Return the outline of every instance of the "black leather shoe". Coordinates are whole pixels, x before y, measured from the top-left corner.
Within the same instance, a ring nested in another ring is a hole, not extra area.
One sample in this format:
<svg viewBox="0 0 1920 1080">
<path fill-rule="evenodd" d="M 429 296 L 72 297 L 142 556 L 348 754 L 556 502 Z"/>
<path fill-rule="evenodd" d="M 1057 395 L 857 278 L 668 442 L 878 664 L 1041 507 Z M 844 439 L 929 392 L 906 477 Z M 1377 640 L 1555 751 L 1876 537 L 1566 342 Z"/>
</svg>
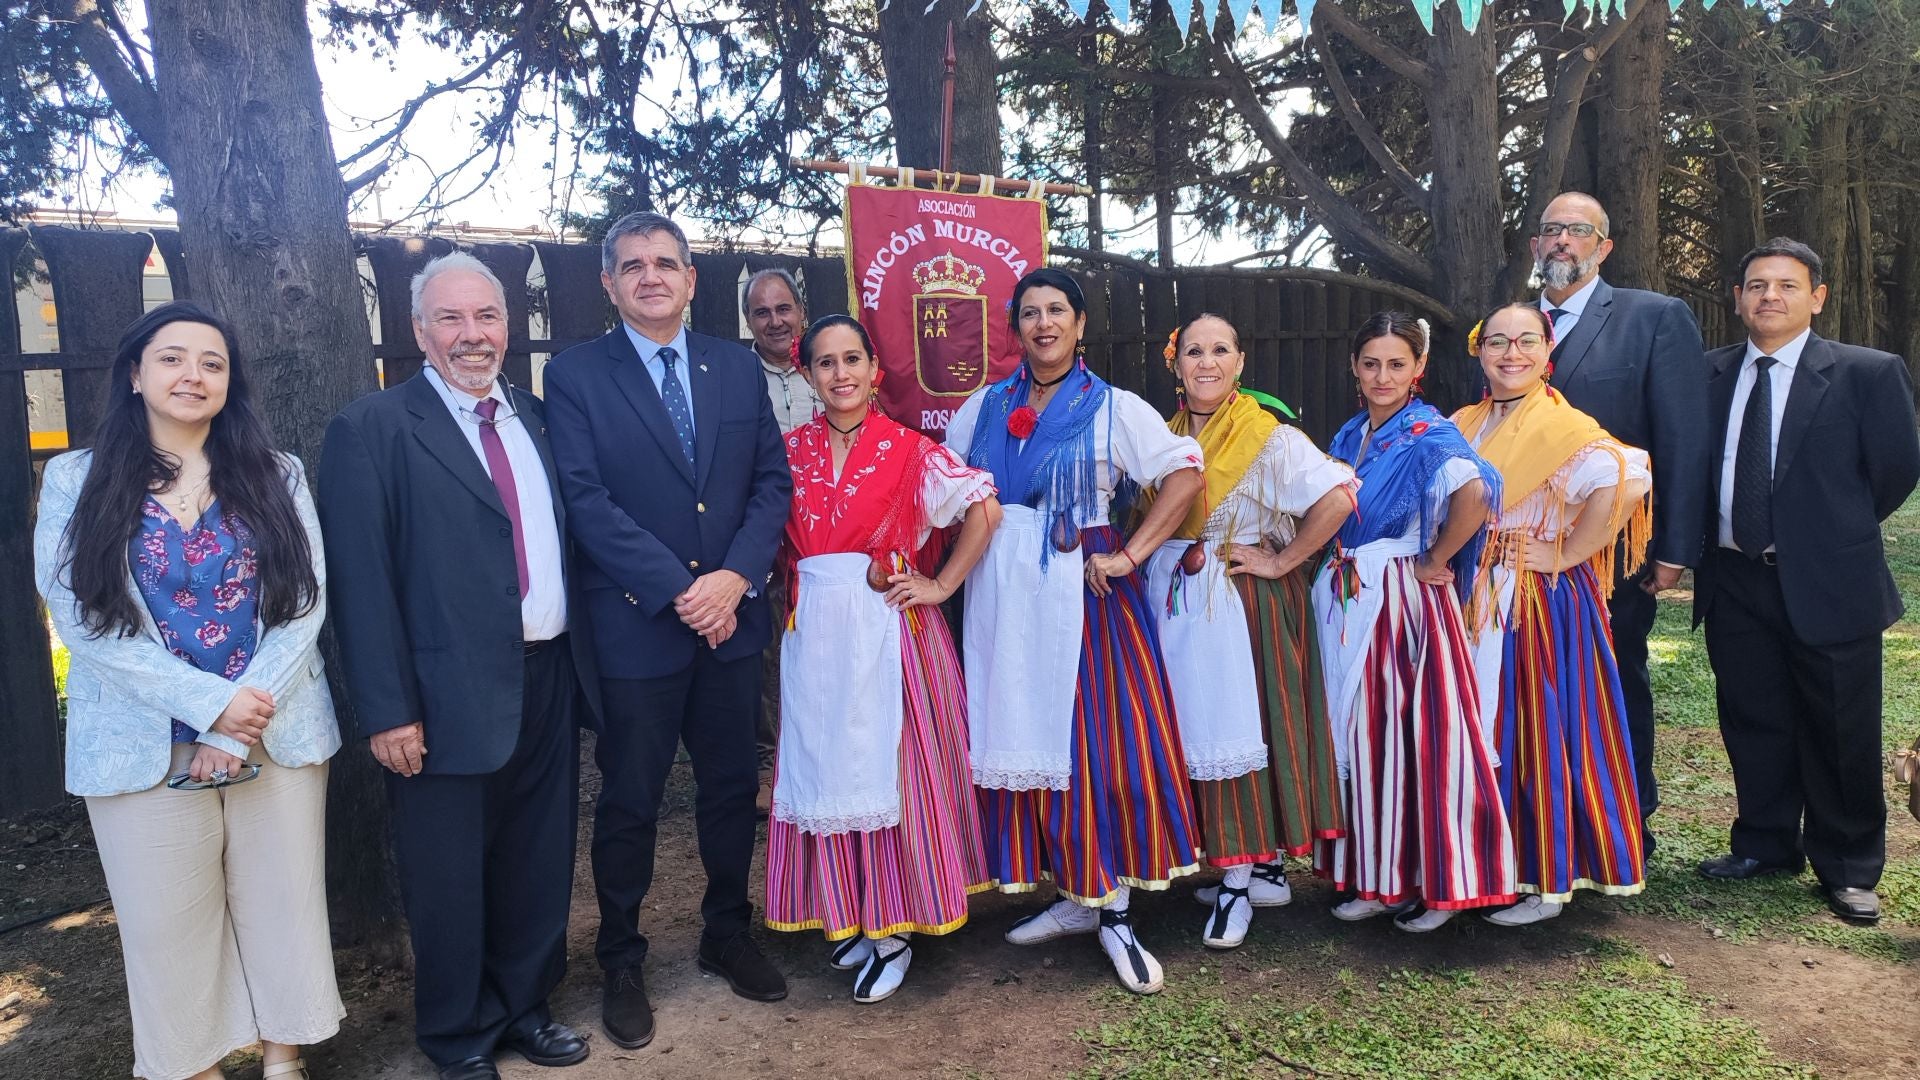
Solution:
<svg viewBox="0 0 1920 1080">
<path fill-rule="evenodd" d="M 538 1066 L 557 1067 L 571 1066 L 585 1060 L 590 1053 L 586 1038 L 560 1022 L 550 1022 L 527 1034 L 508 1037 L 501 1042 L 502 1048 L 518 1052 L 530 1063 Z"/>
<path fill-rule="evenodd" d="M 1799 865 L 1763 863 L 1757 860 L 1729 853 L 1713 857 L 1700 863 L 1698 867 L 1699 873 L 1708 878 L 1724 880 L 1745 880 L 1776 873 L 1797 874 L 1801 869 Z"/>
<path fill-rule="evenodd" d="M 440 1080 L 500 1080 L 500 1075 L 492 1058 L 485 1055 L 477 1055 L 440 1067 L 439 1074 Z"/>
<path fill-rule="evenodd" d="M 1868 922 L 1877 922 L 1881 916 L 1880 899 L 1873 890 L 1853 888 L 1839 888 L 1828 891 L 1828 905 L 1835 914 L 1847 919 Z"/>
<path fill-rule="evenodd" d="M 622 1048 L 636 1049 L 647 1045 L 655 1035 L 655 1025 L 641 970 L 636 966 L 607 973 L 603 995 L 603 1029 L 611 1041 Z"/>
<path fill-rule="evenodd" d="M 717 940 L 703 935 L 699 945 L 697 963 L 702 971 L 724 977 L 737 995 L 757 1001 L 776 1001 L 786 998 L 788 991 L 784 977 L 762 954 L 748 932 L 744 931 L 724 940 Z"/>
</svg>

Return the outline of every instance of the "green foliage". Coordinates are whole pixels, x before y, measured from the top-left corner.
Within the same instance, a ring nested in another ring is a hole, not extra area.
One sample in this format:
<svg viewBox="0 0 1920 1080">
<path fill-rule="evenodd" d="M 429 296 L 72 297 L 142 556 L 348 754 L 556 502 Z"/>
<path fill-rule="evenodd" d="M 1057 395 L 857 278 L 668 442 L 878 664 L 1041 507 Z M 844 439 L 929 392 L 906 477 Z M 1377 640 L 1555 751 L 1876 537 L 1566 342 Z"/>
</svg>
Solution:
<svg viewBox="0 0 1920 1080">
<path fill-rule="evenodd" d="M 96 173 L 149 162 L 151 157 L 116 125 L 111 107 L 85 70 L 71 25 L 57 14 L 65 5 L 47 0 L 0 0 L 0 221 L 13 222 L 30 206 L 57 203 L 72 194 L 72 187 L 91 162 Z M 100 5 L 111 17 L 117 5 L 107 0 Z"/>
</svg>

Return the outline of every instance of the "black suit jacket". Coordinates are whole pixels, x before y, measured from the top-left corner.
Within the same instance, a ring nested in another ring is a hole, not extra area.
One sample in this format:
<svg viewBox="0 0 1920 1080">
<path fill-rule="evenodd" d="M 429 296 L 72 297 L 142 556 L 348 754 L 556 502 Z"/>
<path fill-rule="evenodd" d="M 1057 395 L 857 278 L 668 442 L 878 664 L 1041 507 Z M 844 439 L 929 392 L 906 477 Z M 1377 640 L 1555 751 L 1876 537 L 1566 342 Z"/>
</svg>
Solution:
<svg viewBox="0 0 1920 1080">
<path fill-rule="evenodd" d="M 1700 331 L 1690 309 L 1677 299 L 1645 290 L 1617 289 L 1600 279 L 1572 330 L 1554 349 L 1552 384 L 1577 408 L 1591 416 L 1616 439 L 1649 452 L 1653 471 L 1654 527 L 1650 558 L 1675 565 L 1696 566 L 1701 554 L 1697 524 L 1707 497 L 1705 470 L 1710 446 L 1699 419 L 1706 407 L 1707 370 Z"/>
<path fill-rule="evenodd" d="M 1896 355 L 1810 336 L 1794 372 L 1774 455 L 1772 514 L 1778 571 L 1787 613 L 1796 636 L 1810 645 L 1828 645 L 1879 634 L 1900 617 L 1904 606 L 1885 559 L 1880 523 L 1904 503 L 1920 479 L 1920 433 L 1916 432 L 1913 391 L 1904 362 Z M 1747 346 L 1744 342 L 1708 354 L 1712 370 L 1710 431 L 1713 448 L 1704 544 L 1717 546 L 1721 472 L 1734 391 Z M 1696 573 L 1695 624 L 1710 616 L 1717 584 L 1710 561 Z"/>
<path fill-rule="evenodd" d="M 792 478 L 757 358 L 738 344 L 689 331 L 685 372 L 694 415 L 696 468 L 689 468 L 666 408 L 623 326 L 599 338 L 564 351 L 545 368 L 544 381 L 554 453 L 574 538 L 587 557 L 583 572 L 587 614 L 594 624 L 601 676 L 622 679 L 658 678 L 685 669 L 705 643 L 679 620 L 672 603 L 700 575 L 727 568 L 743 576 L 754 589 L 739 605 L 737 631 L 715 651 L 718 659 L 732 661 L 761 653 L 771 638 L 771 619 L 766 591 L 790 506 Z"/>
<path fill-rule="evenodd" d="M 361 737 L 417 721 L 424 722 L 428 773 L 484 775 L 505 765 L 519 740 L 522 721 L 523 659 L 522 624 L 510 520 L 490 477 L 424 371 L 401 385 L 360 399 L 344 408 L 327 429 L 319 471 L 318 504 L 329 565 L 329 604 Z M 590 635 L 580 612 L 578 574 L 571 558 L 563 571 L 568 588 L 568 631 L 588 707 L 581 718 L 589 720 L 598 710 Z M 519 388 L 509 388 L 510 399 L 545 463 L 562 542 L 566 548 L 566 518 L 539 398 Z"/>
</svg>

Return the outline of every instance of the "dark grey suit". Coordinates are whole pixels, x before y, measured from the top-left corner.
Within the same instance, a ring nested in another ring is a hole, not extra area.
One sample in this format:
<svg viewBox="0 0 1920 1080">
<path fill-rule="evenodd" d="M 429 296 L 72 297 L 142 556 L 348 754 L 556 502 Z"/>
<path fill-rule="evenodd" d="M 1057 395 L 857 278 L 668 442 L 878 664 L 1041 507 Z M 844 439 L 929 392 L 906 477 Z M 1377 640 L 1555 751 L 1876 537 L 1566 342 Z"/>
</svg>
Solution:
<svg viewBox="0 0 1920 1080">
<path fill-rule="evenodd" d="M 1553 353 L 1553 386 L 1618 440 L 1649 452 L 1654 476 L 1654 532 L 1649 558 L 1680 566 L 1696 566 L 1702 550 L 1698 522 L 1706 504 L 1709 442 L 1700 419 L 1705 413 L 1707 374 L 1700 331 L 1690 309 L 1677 299 L 1649 291 L 1617 288 L 1599 279 L 1582 313 Z M 1656 601 L 1641 590 L 1638 577 L 1616 583 L 1609 609 L 1633 751 L 1641 814 L 1650 816 L 1659 804 L 1653 769 L 1654 718 L 1647 643 L 1657 610 Z"/>
<path fill-rule="evenodd" d="M 1804 856 L 1827 889 L 1875 887 L 1885 863 L 1885 812 L 1881 763 L 1883 631 L 1903 614 L 1902 601 L 1886 561 L 1880 523 L 1906 501 L 1920 479 L 1920 434 L 1916 433 L 1912 384 L 1900 356 L 1812 337 L 1795 365 L 1774 454 L 1771 562 L 1717 546 L 1720 466 L 1746 343 L 1709 353 L 1712 371 L 1709 433 L 1715 452 L 1703 537 L 1710 550 L 1696 574 L 1695 623 L 1705 622 L 1723 738 L 1733 767 L 1738 803 L 1732 853 L 1772 865 L 1797 866 Z"/>
</svg>

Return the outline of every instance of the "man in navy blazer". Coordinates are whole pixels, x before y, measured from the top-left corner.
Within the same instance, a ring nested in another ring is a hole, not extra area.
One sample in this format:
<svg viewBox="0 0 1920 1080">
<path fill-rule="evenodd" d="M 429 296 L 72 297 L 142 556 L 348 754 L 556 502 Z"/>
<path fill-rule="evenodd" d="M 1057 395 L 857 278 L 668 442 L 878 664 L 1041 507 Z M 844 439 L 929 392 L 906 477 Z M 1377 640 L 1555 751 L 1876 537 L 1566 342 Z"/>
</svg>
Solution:
<svg viewBox="0 0 1920 1080">
<path fill-rule="evenodd" d="M 1704 621 L 1723 739 L 1732 765 L 1738 803 L 1729 853 L 1706 860 L 1698 869 L 1709 878 L 1742 879 L 1812 866 L 1836 915 L 1866 921 L 1879 919 L 1878 882 L 1885 863 L 1886 817 L 1882 779 L 1883 633 L 1904 611 L 1887 561 L 1880 524 L 1904 503 L 1920 480 L 1920 434 L 1916 434 L 1913 389 L 1904 361 L 1894 354 L 1822 339 L 1810 329 L 1827 296 L 1819 255 L 1797 241 L 1776 237 L 1744 256 L 1735 298 L 1750 339 L 1713 352 L 1708 427 L 1714 452 L 1711 498 L 1701 517 L 1708 555 L 1696 574 L 1695 622 Z"/>
<path fill-rule="evenodd" d="M 1697 566 L 1702 547 L 1698 523 L 1706 505 L 1708 441 L 1700 419 L 1706 408 L 1707 373 L 1700 330 L 1689 308 L 1678 299 L 1649 291 L 1614 287 L 1600 277 L 1600 267 L 1612 248 L 1609 219 L 1601 205 L 1589 195 L 1569 191 L 1550 201 L 1531 244 L 1544 288 L 1538 302 L 1556 326 L 1551 384 L 1572 404 L 1595 418 L 1614 438 L 1649 452 L 1653 471 L 1654 527 L 1647 568 L 1633 578 L 1616 582 L 1608 606 L 1627 716 L 1641 813 L 1649 817 L 1659 805 L 1653 766 L 1654 718 L 1647 643 L 1657 612 L 1657 592 L 1675 585 L 1683 568 Z"/>
<path fill-rule="evenodd" d="M 755 357 L 740 345 L 686 330 L 683 317 L 697 281 L 689 247 L 680 227 L 662 215 L 635 212 L 615 222 L 603 241 L 603 283 L 622 320 L 609 334 L 561 353 L 545 368 L 545 391 L 553 448 L 573 536 L 585 554 L 586 614 L 596 634 L 604 717 L 595 755 L 603 778 L 591 850 L 601 918 L 596 953 L 606 977 L 602 1020 L 610 1040 L 630 1049 L 650 1041 L 655 1030 L 641 972 L 648 944 L 637 923 L 653 874 L 659 808 L 678 743 L 684 743 L 694 768 L 699 849 L 707 876 L 698 964 L 753 1000 L 785 997 L 785 978 L 763 957 L 750 936 L 749 870 L 755 838 L 760 657 L 773 629 L 766 592 L 789 509 L 792 484 L 779 432 Z"/>
</svg>

